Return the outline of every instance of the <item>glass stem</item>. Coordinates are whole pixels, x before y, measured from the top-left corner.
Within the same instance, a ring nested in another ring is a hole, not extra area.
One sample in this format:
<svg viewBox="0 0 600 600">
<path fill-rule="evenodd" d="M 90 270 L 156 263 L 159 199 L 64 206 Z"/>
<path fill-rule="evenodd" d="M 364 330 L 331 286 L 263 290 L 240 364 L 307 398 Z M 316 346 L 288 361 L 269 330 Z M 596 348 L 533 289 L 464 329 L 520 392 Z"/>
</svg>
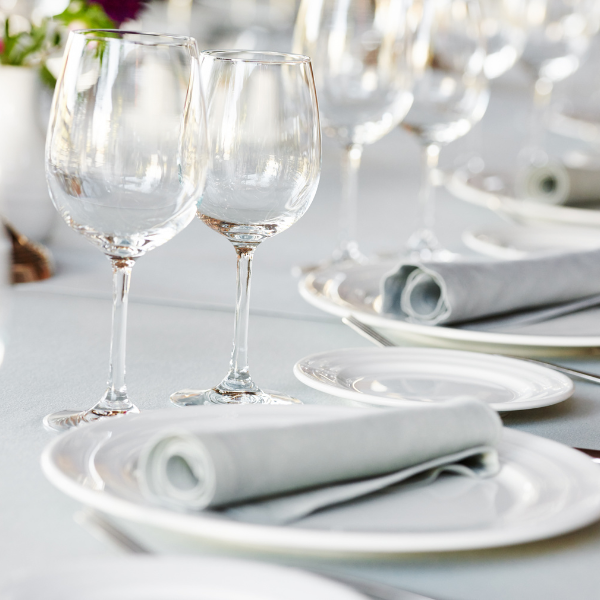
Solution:
<svg viewBox="0 0 600 600">
<path fill-rule="evenodd" d="M 112 329 L 109 370 L 108 387 L 104 396 L 100 402 L 95 408 L 109 410 L 125 411 L 135 407 L 128 398 L 125 380 L 126 332 L 128 300 L 131 272 L 135 259 L 129 259 L 110 257 L 113 271 L 113 296 Z"/>
<path fill-rule="evenodd" d="M 234 340 L 229 373 L 218 388 L 230 391 L 258 391 L 258 388 L 251 378 L 248 363 L 248 340 L 249 302 L 253 257 L 256 248 L 256 244 L 251 245 L 247 244 L 234 244 L 237 255 L 237 290 L 234 331 Z"/>
<path fill-rule="evenodd" d="M 358 173 L 360 166 L 363 149 L 362 145 L 356 144 L 349 144 L 344 149 L 342 157 L 342 168 L 340 226 L 338 237 L 338 246 L 334 254 L 335 261 L 350 260 L 365 261 L 360 252 L 356 241 L 357 217 Z"/>
<path fill-rule="evenodd" d="M 422 169 L 422 178 L 419 196 L 418 211 L 418 229 L 421 233 L 423 237 L 434 236 L 433 232 L 435 224 L 435 209 L 434 184 L 433 177 L 439 161 L 440 146 L 436 144 L 423 144 L 421 149 Z"/>
<path fill-rule="evenodd" d="M 545 163 L 547 160 L 547 155 L 544 148 L 545 134 L 545 121 L 546 115 L 550 102 L 553 89 L 553 83 L 548 79 L 543 77 L 536 80 L 534 87 L 533 105 L 531 119 L 529 146 L 531 154 L 528 158 L 531 162 L 538 162 Z"/>
</svg>

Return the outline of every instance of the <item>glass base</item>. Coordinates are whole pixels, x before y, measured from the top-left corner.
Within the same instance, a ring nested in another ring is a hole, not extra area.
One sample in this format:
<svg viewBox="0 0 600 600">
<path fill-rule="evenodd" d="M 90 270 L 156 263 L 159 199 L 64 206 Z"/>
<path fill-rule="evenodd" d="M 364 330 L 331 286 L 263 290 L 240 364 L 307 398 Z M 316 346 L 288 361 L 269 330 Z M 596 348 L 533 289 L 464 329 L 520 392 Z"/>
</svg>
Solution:
<svg viewBox="0 0 600 600">
<path fill-rule="evenodd" d="M 292 269 L 292 275 L 295 277 L 300 277 L 308 274 L 312 272 L 336 266 L 366 265 L 371 261 L 355 247 L 355 251 L 351 252 L 343 250 L 336 250 L 330 259 L 324 260 L 318 263 L 313 263 L 295 266 Z"/>
<path fill-rule="evenodd" d="M 96 407 L 86 411 L 66 410 L 60 411 L 47 415 L 43 420 L 43 425 L 47 430 L 59 432 L 64 431 L 102 419 L 123 417 L 128 414 L 136 414 L 140 412 L 138 408 L 134 406 L 127 410 L 108 410 Z"/>
<path fill-rule="evenodd" d="M 362 264 L 367 264 L 369 261 L 367 257 L 359 250 L 357 242 L 349 242 L 338 247 L 333 253 L 331 261 L 331 264 L 349 263 Z"/>
<path fill-rule="evenodd" d="M 281 393 L 267 390 L 258 390 L 255 392 L 226 392 L 213 388 L 214 389 L 200 390 L 185 389 L 171 395 L 170 399 L 173 404 L 180 407 L 188 406 L 209 405 L 218 405 L 222 404 L 233 405 L 252 404 L 279 405 L 302 404 L 300 400 Z"/>
<path fill-rule="evenodd" d="M 449 262 L 456 260 L 459 255 L 443 248 L 433 231 L 426 229 L 415 232 L 407 242 L 405 258 L 411 261 L 419 262 L 426 261 Z"/>
<path fill-rule="evenodd" d="M 432 261 L 433 262 L 451 262 L 457 260 L 460 255 L 452 252 L 443 248 L 440 248 L 432 250 L 428 249 L 414 250 L 409 250 L 404 258 L 409 261 L 418 262 Z"/>
</svg>

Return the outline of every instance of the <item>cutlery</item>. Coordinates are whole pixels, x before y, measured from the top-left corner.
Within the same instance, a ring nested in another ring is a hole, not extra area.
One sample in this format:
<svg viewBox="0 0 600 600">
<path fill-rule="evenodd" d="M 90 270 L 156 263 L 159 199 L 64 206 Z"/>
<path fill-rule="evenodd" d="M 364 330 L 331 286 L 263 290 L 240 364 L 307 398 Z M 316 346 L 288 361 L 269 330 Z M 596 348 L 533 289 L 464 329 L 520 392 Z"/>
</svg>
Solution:
<svg viewBox="0 0 600 600">
<path fill-rule="evenodd" d="M 396 344 L 355 317 L 351 315 L 342 319 L 343 323 L 347 325 L 361 335 L 380 346 L 387 347 L 396 347 Z M 600 385 L 600 377 L 592 374 L 561 366 L 535 359 L 504 355 L 512 358 L 543 366 L 568 375 L 577 378 L 595 383 Z"/>
<path fill-rule="evenodd" d="M 565 302 L 561 304 L 543 308 L 536 308 L 522 311 L 516 314 L 497 316 L 479 319 L 475 321 L 459 324 L 457 328 L 476 331 L 479 330 L 487 331 L 494 328 L 501 328 L 535 324 L 544 322 L 564 316 L 596 307 L 600 304 L 600 295 L 597 294 L 590 297 Z"/>
<path fill-rule="evenodd" d="M 109 542 L 128 553 L 150 555 L 154 553 L 120 529 L 106 517 L 91 509 L 83 509 L 74 514 L 74 521 L 98 539 Z M 311 569 L 315 574 L 327 577 L 354 588 L 373 600 L 433 600 L 433 599 L 405 590 L 359 577 L 343 575 L 319 569 Z"/>
</svg>

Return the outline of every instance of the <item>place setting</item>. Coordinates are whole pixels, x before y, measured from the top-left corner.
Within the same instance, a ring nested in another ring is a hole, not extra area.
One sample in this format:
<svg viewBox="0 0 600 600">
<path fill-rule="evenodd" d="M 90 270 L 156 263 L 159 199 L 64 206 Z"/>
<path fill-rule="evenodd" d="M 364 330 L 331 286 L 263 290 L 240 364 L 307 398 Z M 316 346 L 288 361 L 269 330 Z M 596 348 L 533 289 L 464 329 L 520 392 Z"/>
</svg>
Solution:
<svg viewBox="0 0 600 600">
<path fill-rule="evenodd" d="M 495 172 L 485 171 L 473 173 L 466 169 L 459 169 L 445 179 L 446 188 L 457 198 L 476 205 L 485 207 L 518 223 L 528 225 L 535 231 L 536 226 L 554 226 L 558 237 L 568 236 L 579 228 L 589 228 L 592 234 L 600 224 L 599 200 L 597 190 L 600 179 L 600 161 L 595 152 L 579 152 L 565 153 L 561 161 L 520 169 L 515 172 Z"/>
<path fill-rule="evenodd" d="M 600 240 L 573 201 L 516 197 L 514 201 L 574 213 L 498 225 L 468 225 L 462 250 L 445 246 L 435 195 L 444 184 L 458 195 L 459 170 L 450 178 L 440 168 L 440 154 L 484 119 L 495 80 L 520 63 L 535 81 L 536 103 L 526 169 L 541 190 L 559 169 L 543 149 L 543 118 L 554 84 L 576 72 L 596 32 L 586 1 L 549 0 L 545 14 L 510 3 L 469 0 L 302 0 L 286 13 L 262 5 L 246 17 L 238 6 L 149 2 L 127 15 L 82 1 L 42 24 L 65 56 L 45 77 L 56 75 L 46 141 L 45 170 L 51 202 L 64 223 L 107 257 L 113 285 L 108 379 L 104 390 L 91 369 L 71 388 L 68 375 L 43 384 L 50 390 L 43 406 L 28 401 L 26 418 L 7 415 L 6 453 L 23 437 L 21 481 L 6 481 L 9 494 L 24 494 L 6 543 L 21 553 L 17 531 L 34 557 L 20 569 L 7 553 L 8 573 L 0 577 L 0 598 L 226 599 L 435 600 L 472 597 L 453 586 L 448 568 L 469 579 L 468 570 L 490 563 L 504 580 L 506 556 L 527 568 L 578 545 L 600 519 L 600 451 L 573 434 L 583 418 L 593 421 L 593 396 L 600 378 L 577 361 L 597 354 L 600 347 Z M 236 289 L 229 306 L 185 307 L 153 297 L 129 336 L 154 336 L 158 355 L 138 343 L 126 384 L 127 319 L 143 311 L 129 296 L 133 267 L 159 246 L 178 243 L 178 235 L 196 218 L 201 231 L 229 249 L 232 269 L 219 280 L 173 267 L 173 277 L 202 277 L 207 289 L 226 285 L 236 259 Z M 360 241 L 359 176 L 363 151 L 399 128 L 408 133 L 420 156 L 420 192 L 414 200 L 417 226 L 388 256 L 369 255 Z M 341 155 L 339 198 L 339 218 L 327 223 L 333 253 L 319 262 L 302 262 L 315 238 L 286 237 L 286 231 L 310 214 L 323 172 L 322 134 L 335 140 Z M 280 251 L 301 276 L 286 282 L 264 270 L 268 285 L 288 286 L 323 315 L 293 314 L 280 304 L 251 317 L 250 295 L 255 252 L 282 232 Z M 63 323 L 77 295 L 80 311 L 91 308 L 89 290 L 64 294 L 40 284 L 17 292 L 51 321 L 43 293 L 61 297 L 52 304 Z M 205 47 L 192 30 L 195 12 L 224 21 L 211 27 L 210 39 L 250 40 L 246 48 Z M 231 336 L 212 315 L 217 310 L 233 316 L 230 362 L 217 374 L 204 363 L 219 352 L 214 340 Z M 24 355 L 34 380 L 49 331 L 42 326 Z M 71 328 L 81 339 L 81 356 L 97 343 L 87 324 L 74 319 Z M 61 337 L 43 361 L 69 362 Z M 29 388 L 5 367 L 8 394 Z M 205 312 L 206 331 L 194 331 L 190 310 Z M 259 47 L 250 41 L 285 39 L 289 48 Z M 430 582 L 435 571 L 450 586 L 445 597 Z M 17 30 L 8 20 L 0 58 Z M 183 33 L 151 33 L 142 16 L 166 29 Z M 143 379 L 158 372 L 168 393 Z M 512 215 L 494 189 L 495 211 Z M 49 278 L 65 267 L 46 257 Z M 252 19 L 261 14 L 271 18 L 266 33 Z M 425 574 L 415 586 L 402 568 Z M 250 347 L 263 361 L 251 372 Z M 560 40 L 544 38 L 557 22 Z M 89 388 L 89 396 L 74 398 L 73 390 Z M 261 322 L 261 336 L 253 338 L 253 323 Z M 505 416 L 522 411 L 518 425 Z"/>
<path fill-rule="evenodd" d="M 490 69 L 498 76 L 512 67 L 518 59 L 536 73 L 536 89 L 550 80 L 558 82 L 577 70 L 579 62 L 568 68 L 561 61 L 565 55 L 583 57 L 594 34 L 593 23 L 558 40 L 547 40 L 541 22 L 507 7 L 495 36 L 477 38 L 465 23 L 478 17 L 467 12 L 459 33 L 455 34 L 440 10 L 423 19 L 415 32 L 419 39 L 429 41 L 432 53 L 457 54 L 457 59 L 451 63 L 419 63 L 415 78 L 412 107 L 398 124 L 417 136 L 422 149 L 422 183 L 418 203 L 417 227 L 404 249 L 393 255 L 334 262 L 306 272 L 299 282 L 299 293 L 312 305 L 339 318 L 352 316 L 401 345 L 433 345 L 449 348 L 525 356 L 591 353 L 600 346 L 597 305 L 598 287 L 578 293 L 579 278 L 574 286 L 568 279 L 570 254 L 575 265 L 581 260 L 574 253 L 589 253 L 590 267 L 599 242 L 594 227 L 598 214 L 583 201 L 595 194 L 597 174 L 590 156 L 574 151 L 563 167 L 548 154 L 543 124 L 552 89 L 545 90 L 543 107 L 537 97 L 526 148 L 519 153 L 517 177 L 527 177 L 520 193 L 509 199 L 506 176 L 479 169 L 475 172 L 460 168 L 453 173 L 439 170 L 440 149 L 468 133 L 485 115 L 490 93 Z M 443 184 L 457 197 L 475 202 L 517 221 L 464 232 L 463 241 L 469 250 L 461 253 L 444 248 L 435 235 L 435 190 Z M 586 16 L 587 4 L 567 6 L 557 1 L 546 15 L 548 27 L 562 18 L 580 19 Z M 396 301 L 384 287 L 394 279 L 393 271 L 411 272 Z M 439 304 L 437 318 L 426 317 L 413 308 L 422 293 L 424 303 Z M 453 312 L 461 304 L 463 315 L 443 316 L 444 306 L 455 292 Z M 444 82 L 455 80 L 454 93 L 445 95 L 435 84 L 444 74 Z M 563 297 L 543 299 L 543 285 L 562 290 Z M 461 43 L 447 48 L 444 39 L 458 34 Z M 338 111 L 350 126 L 360 115 Z M 596 277 L 592 268 L 579 274 L 591 282 Z M 475 179 L 489 189 L 482 196 L 476 188 Z M 495 302 L 502 297 L 507 303 L 503 309 Z M 491 48 L 486 56 L 484 41 Z M 556 269 L 556 278 L 546 279 Z M 315 72 L 320 73 L 316 56 Z M 323 112 L 324 124 L 330 118 Z"/>
<path fill-rule="evenodd" d="M 598 86 L 592 74 L 596 72 L 600 47 L 597 40 L 597 17 L 593 3 L 574 3 L 568 6 L 556 1 L 542 19 L 530 14 L 524 20 L 525 43 L 521 51 L 520 61 L 532 83 L 531 104 L 522 148 L 509 148 L 506 143 L 494 145 L 491 160 L 484 161 L 481 156 L 448 175 L 445 181 L 447 189 L 458 198 L 490 209 L 519 223 L 533 226 L 556 226 L 557 238 L 563 235 L 558 227 L 565 227 L 564 236 L 569 236 L 569 227 L 597 228 L 600 223 L 598 210 L 600 173 L 597 133 L 598 126 L 594 100 L 598 93 Z M 571 19 L 578 26 L 563 30 L 559 36 L 553 36 L 554 26 L 564 18 Z"/>
</svg>

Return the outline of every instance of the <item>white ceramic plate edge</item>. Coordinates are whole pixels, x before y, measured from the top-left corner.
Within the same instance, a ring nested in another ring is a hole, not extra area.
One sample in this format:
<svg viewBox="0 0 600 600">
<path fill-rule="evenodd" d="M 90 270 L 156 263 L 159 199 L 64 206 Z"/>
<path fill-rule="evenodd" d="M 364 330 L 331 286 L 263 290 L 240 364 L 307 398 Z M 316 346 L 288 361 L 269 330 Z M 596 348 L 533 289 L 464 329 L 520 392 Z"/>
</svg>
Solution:
<svg viewBox="0 0 600 600">
<path fill-rule="evenodd" d="M 196 557 L 157 555 L 130 555 L 110 557 L 81 558 L 31 571 L 25 575 L 21 573 L 0 586 L 0 597 L 15 600 L 38 600 L 50 594 L 55 599 L 59 591 L 65 600 L 74 600 L 82 597 L 89 598 L 92 591 L 94 598 L 111 598 L 111 594 L 118 593 L 120 598 L 131 597 L 131 592 L 135 592 L 135 598 L 143 598 L 141 592 L 153 586 L 185 589 L 182 596 L 171 588 L 168 598 L 196 597 L 205 599 L 215 594 L 220 598 L 235 598 L 239 600 L 254 600 L 259 597 L 265 600 L 305 600 L 309 598 L 326 598 L 330 600 L 367 600 L 365 596 L 349 587 L 328 578 L 296 568 L 271 564 L 254 560 L 208 556 Z M 90 576 L 92 572 L 102 576 Z"/>
<path fill-rule="evenodd" d="M 411 334 L 422 338 L 437 339 L 445 339 L 451 341 L 502 346 L 517 346 L 547 348 L 569 348 L 586 349 L 600 347 L 600 336 L 541 336 L 499 333 L 464 330 L 440 326 L 431 326 L 415 324 L 365 312 L 350 306 L 344 307 L 321 295 L 317 296 L 311 292 L 308 286 L 313 275 L 309 275 L 299 281 L 299 292 L 306 301 L 325 312 L 341 317 L 346 317 L 354 315 L 366 324 L 384 329 L 396 330 L 399 334 Z"/>
<path fill-rule="evenodd" d="M 331 395 L 357 401 L 364 403 L 390 407 L 410 405 L 414 406 L 415 400 L 388 399 L 382 396 L 377 396 L 342 388 L 337 388 L 309 377 L 300 369 L 300 363 L 332 354 L 332 350 L 311 355 L 301 359 L 294 365 L 293 372 L 297 379 L 308 386 Z M 489 403 L 490 407 L 499 412 L 507 412 L 545 407 L 557 404 L 569 398 L 574 392 L 574 382 L 567 376 L 540 365 L 530 364 L 523 362 L 523 366 L 535 370 L 544 372 L 548 377 L 563 381 L 566 387 L 565 392 L 558 394 L 553 398 L 549 399 L 528 400 L 511 403 Z M 440 353 L 458 353 L 468 355 L 472 355 L 480 361 L 487 355 L 457 350 L 434 350 Z M 498 356 L 499 357 L 488 357 L 504 362 L 518 361 L 518 359 Z"/>
<path fill-rule="evenodd" d="M 552 225 L 550 229 L 545 226 L 528 226 L 525 231 L 523 227 L 514 226 L 510 228 L 506 226 L 496 226 L 464 231 L 462 235 L 462 241 L 469 248 L 483 255 L 499 259 L 506 259 L 513 260 L 539 254 L 551 253 L 555 251 L 578 251 L 595 248 L 600 245 L 600 239 L 597 233 L 593 229 L 569 226 L 562 228 Z M 553 248 L 548 245 L 548 239 L 550 232 L 555 236 L 561 236 L 561 243 Z M 523 248 L 522 239 L 526 234 L 528 237 L 527 241 L 529 248 Z M 504 241 L 515 245 L 505 245 L 494 243 L 498 241 Z M 536 242 L 540 247 L 535 248 Z"/>
<path fill-rule="evenodd" d="M 495 212 L 501 212 L 518 218 L 563 224 L 570 223 L 592 228 L 600 226 L 600 211 L 562 206 L 554 206 L 532 201 L 518 200 L 509 196 L 479 189 L 470 185 L 454 174 L 446 179 L 446 188 L 459 199 L 481 206 L 486 207 Z"/>
<path fill-rule="evenodd" d="M 487 232 L 467 230 L 461 234 L 462 242 L 470 249 L 480 254 L 500 259 L 520 259 L 525 257 L 530 253 L 524 250 L 520 250 L 516 248 L 500 246 L 491 242 L 487 242 L 480 239 L 480 235 Z"/>
<path fill-rule="evenodd" d="M 42 469 L 47 478 L 60 490 L 69 496 L 100 511 L 131 521 L 218 543 L 226 543 L 251 549 L 307 554 L 350 556 L 369 556 L 389 554 L 470 550 L 521 544 L 557 536 L 585 527 L 600 518 L 600 472 L 597 465 L 580 453 L 556 442 L 514 430 L 503 429 L 503 438 L 514 445 L 540 452 L 546 456 L 558 454 L 558 461 L 568 458 L 571 464 L 575 460 L 580 471 L 585 471 L 586 481 L 598 480 L 596 494 L 558 519 L 540 526 L 536 523 L 521 524 L 517 527 L 489 531 L 483 530 L 438 533 L 394 534 L 308 530 L 254 525 L 206 517 L 200 514 L 192 516 L 161 509 L 143 506 L 81 486 L 64 474 L 52 461 L 53 451 L 69 433 L 61 435 L 44 450 L 41 460 Z"/>
</svg>

